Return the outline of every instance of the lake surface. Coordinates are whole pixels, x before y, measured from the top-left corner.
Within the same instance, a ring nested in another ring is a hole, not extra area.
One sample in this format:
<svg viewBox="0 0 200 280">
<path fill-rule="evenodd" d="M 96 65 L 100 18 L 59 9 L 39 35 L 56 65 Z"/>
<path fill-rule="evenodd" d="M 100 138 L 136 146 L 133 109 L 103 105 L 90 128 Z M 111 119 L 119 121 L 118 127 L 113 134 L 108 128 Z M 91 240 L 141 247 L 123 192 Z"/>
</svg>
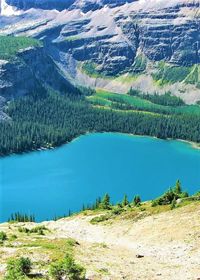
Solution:
<svg viewBox="0 0 200 280">
<path fill-rule="evenodd" d="M 141 137 L 110 133 L 98 133 L 83 136 L 68 144 L 54 150 L 32 152 L 27 154 L 15 155 L 0 159 L 0 221 L 6 221 L 11 214 L 18 211 L 22 213 L 35 214 L 37 220 L 39 221 L 53 218 L 56 215 L 62 215 L 70 210 L 77 211 L 81 209 L 83 204 L 92 203 L 98 196 L 102 196 L 107 192 L 109 193 L 113 202 L 120 201 L 125 193 L 132 199 L 134 195 L 139 194 L 143 200 L 153 199 L 163 193 L 169 186 L 173 186 L 176 180 L 180 179 L 184 187 L 190 194 L 200 190 L 200 150 L 193 149 L 189 144 L 177 141 L 168 141 L 155 139 L 148 137 Z"/>
</svg>

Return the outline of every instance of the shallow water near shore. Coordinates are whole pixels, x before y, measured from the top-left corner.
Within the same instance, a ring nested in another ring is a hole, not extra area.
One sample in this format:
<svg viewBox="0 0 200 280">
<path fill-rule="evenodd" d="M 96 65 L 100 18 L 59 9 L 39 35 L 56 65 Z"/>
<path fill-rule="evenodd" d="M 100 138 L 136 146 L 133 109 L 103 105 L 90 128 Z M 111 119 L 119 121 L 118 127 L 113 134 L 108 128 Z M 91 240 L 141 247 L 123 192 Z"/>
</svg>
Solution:
<svg viewBox="0 0 200 280">
<path fill-rule="evenodd" d="M 38 151 L 20 155 L 12 155 L 8 157 L 0 159 L 0 222 L 6 221 L 10 217 L 11 213 L 17 212 L 36 215 L 37 221 L 51 219 L 59 215 L 67 214 L 70 208 L 72 212 L 81 210 L 82 205 L 94 202 L 97 197 L 103 196 L 106 192 L 110 194 L 112 202 L 116 202 L 120 201 L 126 192 L 130 200 L 137 194 L 141 196 L 142 200 L 149 200 L 158 196 L 175 183 L 177 179 L 181 180 L 184 190 L 188 190 L 190 194 L 200 190 L 200 150 L 192 148 L 189 144 L 179 141 L 154 139 L 154 138 L 113 133 L 97 133 L 81 136 L 72 142 L 54 150 Z"/>
</svg>

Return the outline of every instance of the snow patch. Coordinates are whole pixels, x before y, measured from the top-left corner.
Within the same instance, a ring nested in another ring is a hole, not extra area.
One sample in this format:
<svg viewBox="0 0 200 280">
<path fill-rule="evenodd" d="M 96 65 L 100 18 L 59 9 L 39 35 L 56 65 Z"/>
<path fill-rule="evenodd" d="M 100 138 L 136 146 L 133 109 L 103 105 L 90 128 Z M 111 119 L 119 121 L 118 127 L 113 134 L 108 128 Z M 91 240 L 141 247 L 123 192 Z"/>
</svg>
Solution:
<svg viewBox="0 0 200 280">
<path fill-rule="evenodd" d="M 5 0 L 1 0 L 0 3 L 0 15 L 3 16 L 9 16 L 18 15 L 22 13 L 15 8 L 7 4 Z"/>
<path fill-rule="evenodd" d="M 131 3 L 130 2 L 130 6 L 134 7 L 135 10 L 145 10 L 158 9 L 162 9 L 170 7 L 173 7 L 177 5 L 184 4 L 188 4 L 188 5 L 192 3 L 195 4 L 199 4 L 200 2 L 200 0 L 137 0 L 139 1 L 135 1 Z"/>
</svg>

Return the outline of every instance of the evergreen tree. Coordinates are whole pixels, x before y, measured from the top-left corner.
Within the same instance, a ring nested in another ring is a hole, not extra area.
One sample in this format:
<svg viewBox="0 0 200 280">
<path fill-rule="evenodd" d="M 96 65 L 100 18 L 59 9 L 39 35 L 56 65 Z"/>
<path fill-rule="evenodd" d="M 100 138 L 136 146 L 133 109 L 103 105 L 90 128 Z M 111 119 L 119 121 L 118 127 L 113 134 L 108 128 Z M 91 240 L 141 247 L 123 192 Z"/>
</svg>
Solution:
<svg viewBox="0 0 200 280">
<path fill-rule="evenodd" d="M 174 190 L 175 193 L 177 194 L 181 194 L 182 192 L 181 184 L 180 180 L 177 180 L 176 183 Z"/>
<path fill-rule="evenodd" d="M 109 97 L 110 102 L 112 102 L 113 106 L 117 106 L 121 110 L 105 110 L 92 106 L 84 97 L 71 92 L 62 95 L 46 92 L 38 92 L 22 98 L 11 101 L 5 109 L 5 113 L 11 117 L 12 121 L 6 121 L 0 122 L 0 155 L 6 155 L 12 153 L 19 153 L 43 147 L 49 148 L 63 144 L 86 132 L 94 132 L 111 131 L 154 136 L 162 138 L 179 138 L 200 143 L 200 131 L 199 127 L 200 119 L 200 108 L 189 112 L 188 108 L 178 108 L 182 111 L 178 111 L 174 107 L 154 106 L 154 103 L 149 103 L 148 107 L 135 104 L 133 105 L 121 102 L 115 97 Z M 157 113 L 159 114 L 153 114 L 143 113 L 143 111 Z M 161 98 L 157 96 L 153 99 Z M 87 89 L 84 94 L 87 95 Z"/>
<path fill-rule="evenodd" d="M 125 195 L 122 201 L 122 206 L 126 206 L 130 204 L 129 203 L 127 195 L 125 193 Z"/>
<path fill-rule="evenodd" d="M 111 208 L 110 201 L 110 196 L 108 194 L 104 194 L 106 195 L 104 196 L 100 205 L 100 208 L 105 209 L 110 209 Z"/>
</svg>

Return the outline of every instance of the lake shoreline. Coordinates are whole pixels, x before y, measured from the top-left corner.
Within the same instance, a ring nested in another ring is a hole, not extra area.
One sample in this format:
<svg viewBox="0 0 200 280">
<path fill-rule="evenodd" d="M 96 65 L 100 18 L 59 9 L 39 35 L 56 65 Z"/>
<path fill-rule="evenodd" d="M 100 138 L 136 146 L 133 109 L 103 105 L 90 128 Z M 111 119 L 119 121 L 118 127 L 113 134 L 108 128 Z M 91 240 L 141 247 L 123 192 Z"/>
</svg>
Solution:
<svg viewBox="0 0 200 280">
<path fill-rule="evenodd" d="M 180 139 L 168 138 L 165 139 L 156 137 L 156 136 L 145 135 L 141 135 L 129 133 L 113 132 L 116 134 L 120 134 L 129 136 L 134 137 L 144 137 L 144 138 L 146 137 L 158 140 L 169 141 L 175 141 L 182 142 L 186 144 L 189 144 L 193 149 L 200 150 L 200 143 L 194 142 L 187 140 Z M 101 132 L 104 133 L 114 133 L 112 132 Z M 78 139 L 80 137 L 82 137 L 80 136 L 78 137 L 76 138 Z M 89 132 L 88 134 L 90 134 Z"/>
<path fill-rule="evenodd" d="M 186 140 L 178 139 L 176 140 L 190 145 L 191 145 L 193 149 L 195 149 L 200 150 L 200 143 L 198 143 Z"/>
<path fill-rule="evenodd" d="M 43 146 L 35 149 L 27 150 L 20 152 L 17 153 L 15 152 L 8 154 L 4 155 L 0 155 L 0 158 L 5 158 L 14 155 L 22 155 L 37 151 L 39 152 L 43 151 L 54 150 L 68 144 L 73 143 L 73 142 L 78 140 L 80 137 L 92 134 L 100 133 L 101 134 L 105 134 L 109 133 L 120 134 L 129 136 L 134 137 L 148 137 L 154 139 L 168 141 L 177 141 L 182 142 L 186 144 L 189 144 L 193 149 L 200 150 L 200 143 L 195 142 L 188 140 L 181 139 L 167 138 L 166 139 L 155 137 L 157 136 L 144 135 L 134 134 L 130 133 L 116 132 L 109 131 L 111 132 L 102 131 L 104 132 L 87 132 L 78 136 L 74 138 L 70 141 L 66 142 L 56 146 L 47 147 Z"/>
<path fill-rule="evenodd" d="M 40 153 L 25 153 L 19 156 L 11 156 L 3 159 L 0 163 L 3 176 L 3 183 L 2 188 L 4 200 L 3 210 L 3 216 L 7 221 L 11 214 L 17 212 L 34 214 L 38 221 L 52 217 L 60 216 L 69 212 L 76 212 L 80 210 L 84 202 L 88 204 L 92 203 L 98 197 L 102 197 L 107 191 L 115 202 L 121 201 L 125 193 L 132 202 L 134 195 L 139 194 L 144 202 L 158 196 L 171 186 L 178 178 L 182 181 L 184 186 L 188 186 L 187 192 L 191 193 L 195 192 L 200 183 L 200 176 L 199 172 L 200 160 L 199 150 L 193 150 L 191 145 L 168 139 L 164 141 L 155 137 L 117 133 L 95 133 L 91 134 L 87 133 L 86 137 L 75 138 L 73 145 L 65 145 L 52 151 L 50 149 Z"/>
</svg>

